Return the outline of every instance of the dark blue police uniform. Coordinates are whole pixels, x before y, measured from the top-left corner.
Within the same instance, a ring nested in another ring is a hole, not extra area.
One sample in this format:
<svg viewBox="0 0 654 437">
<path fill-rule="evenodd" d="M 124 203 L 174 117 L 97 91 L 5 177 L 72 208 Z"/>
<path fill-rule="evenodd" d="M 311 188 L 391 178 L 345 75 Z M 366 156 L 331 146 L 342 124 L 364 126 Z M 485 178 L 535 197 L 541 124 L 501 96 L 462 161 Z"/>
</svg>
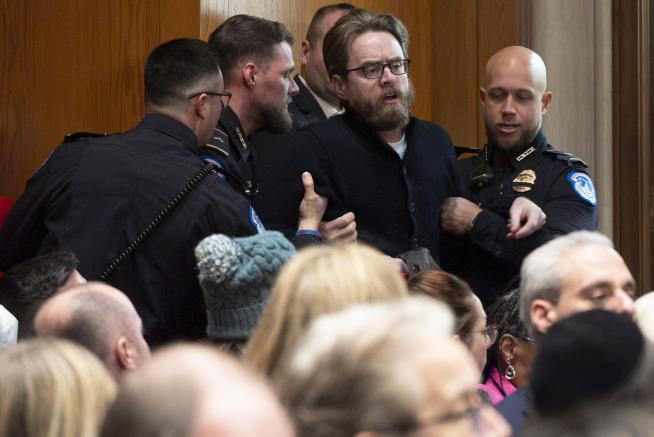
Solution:
<svg viewBox="0 0 654 437">
<path fill-rule="evenodd" d="M 139 235 L 206 163 L 197 155 L 196 137 L 188 127 L 167 116 L 151 114 L 146 116 L 138 126 L 126 133 L 60 145 L 29 181 L 26 190 L 10 213 L 0 234 L 0 271 L 27 259 L 56 250 L 67 250 L 76 254 L 81 262 L 79 270 L 88 280 L 97 280 L 103 271 L 122 250 Z M 143 320 L 146 338 L 153 345 L 177 339 L 196 339 L 205 337 L 206 317 L 202 293 L 197 278 L 194 247 L 203 238 L 216 232 L 237 237 L 256 233 L 251 205 L 215 174 L 209 174 L 191 191 L 140 246 L 108 278 L 107 282 L 123 291 L 129 296 Z"/>
<path fill-rule="evenodd" d="M 531 251 L 554 237 L 577 230 L 596 230 L 598 222 L 596 193 L 585 163 L 572 155 L 553 149 L 540 130 L 531 145 L 514 152 L 504 152 L 491 143 L 479 156 L 460 161 L 467 188 L 465 197 L 479 205 L 483 209 L 474 220 L 472 229 L 466 238 L 447 237 L 452 255 L 444 260 L 443 267 L 467 280 L 485 305 L 491 304 L 502 291 L 517 285 L 517 277 L 522 261 Z M 509 210 L 515 199 L 520 196 L 528 198 L 540 207 L 547 216 L 545 227 L 523 240 L 507 239 Z"/>
<path fill-rule="evenodd" d="M 257 176 L 258 159 L 255 166 L 255 156 L 259 155 L 259 150 L 255 155 L 255 151 L 245 134 L 237 114 L 230 107 L 224 107 L 219 122 L 210 141 L 200 151 L 202 158 L 215 164 L 221 169 L 221 177 L 225 180 L 238 192 L 255 205 L 257 212 L 260 187 Z M 263 148 L 266 156 L 286 147 L 286 135 L 274 135 L 264 132 L 259 132 L 259 147 Z M 287 236 L 298 249 L 307 246 L 321 242 L 321 237 L 315 233 L 296 233 L 298 223 L 295 223 L 292 234 Z M 253 208 L 251 213 L 259 231 L 263 231 L 266 223 L 260 219 Z M 287 205 L 297 214 L 302 196 L 295 205 Z M 278 169 L 277 165 L 273 162 L 273 168 Z M 267 168 L 264 168 L 264 174 L 267 174 Z"/>
<path fill-rule="evenodd" d="M 228 105 L 222 111 L 220 120 L 214 130 L 214 134 L 205 147 L 201 149 L 202 158 L 213 162 L 224 171 L 221 177 L 225 180 L 237 191 L 250 201 L 258 190 L 254 160 L 254 152 L 246 136 L 238 116 Z"/>
</svg>

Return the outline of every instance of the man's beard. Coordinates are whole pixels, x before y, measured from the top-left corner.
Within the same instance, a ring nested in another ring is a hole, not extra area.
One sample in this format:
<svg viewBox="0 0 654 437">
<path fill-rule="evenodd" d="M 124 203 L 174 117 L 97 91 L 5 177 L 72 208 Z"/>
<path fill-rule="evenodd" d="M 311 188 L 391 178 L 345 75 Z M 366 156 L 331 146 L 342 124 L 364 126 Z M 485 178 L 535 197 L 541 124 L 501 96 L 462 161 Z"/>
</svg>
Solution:
<svg viewBox="0 0 654 437">
<path fill-rule="evenodd" d="M 292 129 L 293 123 L 292 117 L 288 110 L 288 106 L 285 102 L 281 108 L 270 107 L 263 107 L 262 113 L 264 129 L 270 132 L 278 134 L 288 133 Z"/>
<path fill-rule="evenodd" d="M 368 99 L 352 100 L 349 101 L 347 111 L 352 115 L 361 123 L 371 128 L 376 131 L 386 131 L 399 128 L 402 129 L 408 125 L 410 118 L 410 111 L 415 98 L 415 91 L 410 80 L 407 93 L 402 93 L 398 88 L 390 87 L 383 88 L 378 97 L 373 102 Z M 385 104 L 383 97 L 391 92 L 396 94 L 399 104 L 391 105 Z"/>
<path fill-rule="evenodd" d="M 493 144 L 498 148 L 506 152 L 516 152 L 525 148 L 532 143 L 538 131 L 538 129 L 523 130 L 522 134 L 515 142 L 500 144 L 499 137 L 500 136 L 493 131 L 494 124 L 484 119 L 487 137 L 489 142 Z"/>
</svg>

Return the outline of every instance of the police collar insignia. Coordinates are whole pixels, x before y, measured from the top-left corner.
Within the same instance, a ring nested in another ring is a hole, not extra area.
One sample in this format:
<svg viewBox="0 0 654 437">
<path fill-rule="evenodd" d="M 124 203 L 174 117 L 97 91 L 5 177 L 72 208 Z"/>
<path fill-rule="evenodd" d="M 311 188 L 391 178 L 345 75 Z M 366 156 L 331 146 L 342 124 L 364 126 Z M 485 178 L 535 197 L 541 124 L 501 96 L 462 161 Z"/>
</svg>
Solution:
<svg viewBox="0 0 654 437">
<path fill-rule="evenodd" d="M 246 141 L 244 136 L 239 127 L 236 127 L 235 130 L 239 139 L 239 141 L 243 149 L 247 151 L 248 147 L 247 141 Z"/>
<path fill-rule="evenodd" d="M 517 162 L 520 162 L 527 157 L 536 150 L 533 146 L 530 146 L 530 147 L 518 156 L 515 158 Z"/>
<path fill-rule="evenodd" d="M 250 222 L 251 224 L 257 232 L 258 233 L 265 231 L 265 227 L 260 219 L 257 215 L 253 207 L 251 205 L 250 207 L 250 215 Z"/>
<path fill-rule="evenodd" d="M 570 182 L 574 191 L 585 201 L 593 206 L 597 206 L 597 200 L 595 188 L 590 176 L 585 173 L 576 171 L 572 171 L 568 173 L 567 178 Z"/>
<path fill-rule="evenodd" d="M 530 191 L 533 187 L 536 179 L 536 175 L 534 171 L 530 169 L 528 169 L 520 172 L 517 177 L 513 179 L 513 190 L 521 193 Z"/>
<path fill-rule="evenodd" d="M 214 131 L 214 135 L 212 139 L 217 140 L 221 143 L 224 143 L 227 138 L 227 134 L 221 130 L 217 128 L 215 128 Z"/>
</svg>

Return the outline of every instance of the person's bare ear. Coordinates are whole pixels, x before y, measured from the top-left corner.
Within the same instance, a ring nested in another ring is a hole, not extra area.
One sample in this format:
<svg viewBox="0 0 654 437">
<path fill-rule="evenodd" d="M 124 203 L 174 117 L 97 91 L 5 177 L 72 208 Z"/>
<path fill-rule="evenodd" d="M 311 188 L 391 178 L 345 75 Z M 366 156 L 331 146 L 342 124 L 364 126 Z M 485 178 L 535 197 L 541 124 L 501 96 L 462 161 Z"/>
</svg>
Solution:
<svg viewBox="0 0 654 437">
<path fill-rule="evenodd" d="M 124 336 L 122 336 L 117 339 L 115 346 L 115 350 L 116 360 L 121 369 L 135 369 L 137 365 L 137 353 L 135 348 L 129 340 Z"/>
<path fill-rule="evenodd" d="M 248 62 L 242 67 L 241 72 L 244 85 L 248 88 L 254 88 L 258 80 L 257 75 L 259 70 L 257 66 L 253 62 Z"/>
<path fill-rule="evenodd" d="M 309 62 L 311 46 L 310 42 L 307 40 L 303 40 L 300 47 L 299 54 L 299 58 L 302 64 L 306 64 Z"/>
<path fill-rule="evenodd" d="M 337 96 L 342 100 L 347 100 L 346 97 L 347 84 L 345 80 L 338 74 L 334 74 L 331 79 L 333 87 L 335 91 Z"/>
<path fill-rule="evenodd" d="M 542 99 L 541 100 L 542 105 L 541 108 L 541 114 L 545 114 L 548 110 L 552 100 L 552 94 L 550 91 L 546 91 L 543 95 Z"/>
<path fill-rule="evenodd" d="M 504 362 L 507 358 L 511 360 L 515 360 L 517 354 L 516 353 L 517 340 L 513 335 L 509 334 L 503 334 L 498 342 L 498 348 L 502 359 Z"/>
<path fill-rule="evenodd" d="M 484 106 L 485 99 L 486 95 L 486 90 L 482 87 L 480 87 L 479 91 L 479 95 L 482 107 L 483 106 Z"/>
<path fill-rule="evenodd" d="M 534 299 L 531 305 L 530 312 L 531 325 L 540 333 L 545 334 L 557 319 L 557 315 L 555 305 L 550 301 L 543 299 Z"/>
<path fill-rule="evenodd" d="M 206 103 L 207 95 L 205 94 L 201 94 L 194 98 L 193 105 L 193 111 L 194 115 L 201 119 L 205 118 Z"/>
</svg>

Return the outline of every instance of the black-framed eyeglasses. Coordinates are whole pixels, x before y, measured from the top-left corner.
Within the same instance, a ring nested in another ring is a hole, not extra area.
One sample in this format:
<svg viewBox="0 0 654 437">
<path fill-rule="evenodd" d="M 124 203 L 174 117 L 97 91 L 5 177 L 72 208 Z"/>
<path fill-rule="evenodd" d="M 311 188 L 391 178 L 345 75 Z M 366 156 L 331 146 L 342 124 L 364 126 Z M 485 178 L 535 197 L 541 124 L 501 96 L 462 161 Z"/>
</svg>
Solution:
<svg viewBox="0 0 654 437">
<path fill-rule="evenodd" d="M 395 60 L 385 64 L 381 63 L 370 63 L 364 64 L 359 67 L 345 70 L 346 73 L 361 70 L 364 76 L 369 79 L 376 79 L 382 77 L 386 66 L 395 75 L 400 75 L 407 74 L 409 70 L 410 59 L 402 59 L 398 60 Z"/>
<path fill-rule="evenodd" d="M 202 94 L 206 94 L 212 96 L 220 96 L 223 106 L 228 106 L 232 96 L 232 93 L 228 92 L 217 92 L 204 91 L 196 93 L 195 93 L 187 97 L 187 99 L 191 99 L 196 97 Z"/>
</svg>

